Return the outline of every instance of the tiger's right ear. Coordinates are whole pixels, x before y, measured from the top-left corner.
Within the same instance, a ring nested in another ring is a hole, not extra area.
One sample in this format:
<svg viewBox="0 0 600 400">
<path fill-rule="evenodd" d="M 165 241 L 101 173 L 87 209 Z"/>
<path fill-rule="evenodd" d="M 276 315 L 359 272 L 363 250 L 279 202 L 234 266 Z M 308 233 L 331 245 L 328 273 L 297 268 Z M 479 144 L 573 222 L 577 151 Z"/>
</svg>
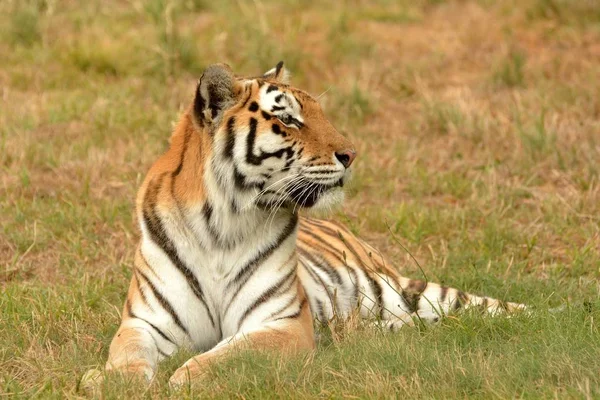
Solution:
<svg viewBox="0 0 600 400">
<path fill-rule="evenodd" d="M 288 70 L 284 66 L 283 61 L 280 61 L 275 67 L 268 71 L 263 75 L 263 78 L 275 81 L 286 84 L 289 83 L 290 74 Z"/>
<path fill-rule="evenodd" d="M 200 125 L 206 124 L 210 125 L 218 121 L 222 116 L 223 112 L 236 103 L 236 101 L 241 92 L 241 86 L 236 80 L 230 67 L 225 64 L 213 64 L 206 68 L 198 82 L 194 102 L 194 115 Z"/>
</svg>

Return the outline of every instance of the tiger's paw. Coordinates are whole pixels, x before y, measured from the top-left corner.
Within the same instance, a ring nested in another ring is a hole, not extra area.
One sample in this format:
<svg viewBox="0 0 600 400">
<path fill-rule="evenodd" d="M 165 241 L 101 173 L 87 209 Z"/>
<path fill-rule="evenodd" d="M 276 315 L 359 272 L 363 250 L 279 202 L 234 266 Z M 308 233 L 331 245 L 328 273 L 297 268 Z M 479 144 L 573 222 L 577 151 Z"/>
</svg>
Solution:
<svg viewBox="0 0 600 400">
<path fill-rule="evenodd" d="M 133 364 L 121 369 L 113 369 L 107 366 L 106 370 L 92 369 L 86 372 L 80 380 L 79 389 L 86 395 L 95 397 L 99 395 L 102 387 L 107 380 L 116 384 L 126 384 L 127 386 L 136 385 L 140 387 L 146 387 L 151 384 L 154 375 L 154 371 L 151 367 L 141 363 Z"/>
<path fill-rule="evenodd" d="M 191 358 L 181 367 L 177 369 L 169 379 L 169 386 L 174 390 L 179 390 L 184 387 L 191 384 L 201 382 L 206 377 L 208 369 L 206 364 L 195 358 Z"/>
</svg>

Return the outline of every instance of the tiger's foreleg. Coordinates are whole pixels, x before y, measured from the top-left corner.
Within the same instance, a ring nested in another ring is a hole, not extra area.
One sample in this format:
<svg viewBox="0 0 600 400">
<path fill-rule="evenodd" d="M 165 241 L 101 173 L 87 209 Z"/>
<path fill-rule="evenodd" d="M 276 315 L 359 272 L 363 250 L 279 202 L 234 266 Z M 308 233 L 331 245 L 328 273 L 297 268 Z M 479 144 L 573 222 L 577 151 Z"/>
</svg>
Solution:
<svg viewBox="0 0 600 400">
<path fill-rule="evenodd" d="M 142 377 L 149 381 L 153 378 L 160 356 L 157 345 L 151 333 L 146 329 L 140 327 L 121 325 L 118 331 L 112 341 L 109 352 L 109 357 L 105 367 L 106 371 L 117 371 Z"/>
<path fill-rule="evenodd" d="M 304 302 L 298 316 L 270 321 L 255 329 L 238 333 L 223 340 L 209 351 L 191 358 L 171 376 L 169 382 L 172 387 L 179 388 L 186 384 L 200 381 L 212 363 L 223 359 L 232 353 L 243 350 L 275 351 L 279 353 L 289 354 L 313 349 L 315 344 L 312 318 L 308 303 Z"/>
<path fill-rule="evenodd" d="M 123 315 L 121 324 L 111 342 L 108 360 L 105 366 L 105 371 L 121 373 L 136 378 L 140 378 L 149 383 L 154 376 L 159 361 L 175 351 L 177 347 L 175 340 L 166 334 L 169 330 L 159 328 L 147 320 L 139 317 L 134 310 L 138 312 L 149 312 L 148 308 L 138 301 L 140 297 L 137 282 L 137 276 L 135 273 L 130 285 L 127 301 L 123 309 Z M 97 369 L 89 370 L 83 377 L 80 383 L 85 391 L 95 391 L 104 380 L 105 373 Z M 157 343 L 158 339 L 162 343 Z"/>
<path fill-rule="evenodd" d="M 109 352 L 109 357 L 105 367 L 105 372 L 118 372 L 143 382 L 149 383 L 154 376 L 159 359 L 159 351 L 156 343 L 150 332 L 142 327 L 130 326 L 123 323 L 112 340 Z M 92 369 L 85 374 L 81 381 L 81 388 L 85 391 L 91 394 L 98 390 L 104 380 L 105 374 L 97 369 Z"/>
</svg>

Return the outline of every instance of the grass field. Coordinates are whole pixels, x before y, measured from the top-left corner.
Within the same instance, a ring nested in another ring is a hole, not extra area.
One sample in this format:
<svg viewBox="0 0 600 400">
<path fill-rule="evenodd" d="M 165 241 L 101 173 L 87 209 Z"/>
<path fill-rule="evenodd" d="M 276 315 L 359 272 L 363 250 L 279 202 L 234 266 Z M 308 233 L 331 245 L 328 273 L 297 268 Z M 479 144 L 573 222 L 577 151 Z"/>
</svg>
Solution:
<svg viewBox="0 0 600 400">
<path fill-rule="evenodd" d="M 148 390 L 129 382 L 112 382 L 104 391 L 105 398 L 187 396 L 257 398 L 466 398 L 600 398 L 600 3 L 594 0 L 453 1 L 425 0 L 318 2 L 314 1 L 93 0 L 2 0 L 0 12 L 0 397 L 45 398 L 79 397 L 78 383 L 85 370 L 103 365 L 116 328 L 129 279 L 138 232 L 133 214 L 134 195 L 150 164 L 165 149 L 174 121 L 191 99 L 196 80 L 208 63 L 228 62 L 237 72 L 256 75 L 284 59 L 296 85 L 320 97 L 328 116 L 358 147 L 354 179 L 346 204 L 337 216 L 387 254 L 409 277 L 422 277 L 473 292 L 530 304 L 539 310 L 533 315 L 491 319 L 470 315 L 448 319 L 436 326 L 406 328 L 395 336 L 357 326 L 349 330 L 325 329 L 317 352 L 287 360 L 261 354 L 243 354 L 214 370 L 207 386 L 177 394 L 170 393 L 165 380 L 190 354 L 181 354 L 164 364 L 156 381 Z M 554 315 L 546 309 L 568 303 L 565 311 Z M 418 259 L 422 272 L 403 247 Z"/>
</svg>

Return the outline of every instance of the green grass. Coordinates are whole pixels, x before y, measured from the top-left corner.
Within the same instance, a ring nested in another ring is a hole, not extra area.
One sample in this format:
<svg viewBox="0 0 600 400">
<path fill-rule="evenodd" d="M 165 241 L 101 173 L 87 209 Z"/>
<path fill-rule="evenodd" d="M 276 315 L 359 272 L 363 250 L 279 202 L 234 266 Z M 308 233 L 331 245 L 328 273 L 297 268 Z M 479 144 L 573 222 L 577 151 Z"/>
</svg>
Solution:
<svg viewBox="0 0 600 400">
<path fill-rule="evenodd" d="M 600 104 L 598 4 L 592 1 L 389 1 L 328 3 L 317 1 L 210 2 L 181 0 L 64 2 L 28 0 L 0 2 L 0 396 L 23 398 L 78 398 L 78 381 L 88 369 L 102 366 L 120 317 L 138 235 L 133 210 L 136 190 L 150 164 L 166 147 L 174 121 L 191 100 L 195 82 L 206 64 L 226 61 L 239 73 L 257 74 L 283 59 L 292 71 L 292 82 L 319 97 L 333 123 L 353 140 L 359 152 L 346 206 L 336 216 L 380 249 L 407 275 L 534 306 L 534 314 L 492 319 L 469 314 L 427 327 L 408 328 L 393 336 L 365 326 L 325 329 L 316 353 L 283 359 L 273 355 L 243 354 L 215 368 L 203 386 L 170 394 L 165 381 L 191 354 L 183 352 L 162 365 L 157 380 L 147 391 L 134 383 L 111 380 L 104 389 L 104 398 L 143 397 L 343 398 L 468 398 L 600 398 L 600 338 L 598 330 L 600 259 Z M 567 303 L 565 312 L 550 314 L 546 309 Z"/>
<path fill-rule="evenodd" d="M 503 85 L 507 87 L 516 87 L 525 85 L 525 75 L 526 55 L 521 51 L 517 49 L 511 49 L 503 60 L 496 68 L 494 75 L 494 79 L 499 85 Z"/>
</svg>

